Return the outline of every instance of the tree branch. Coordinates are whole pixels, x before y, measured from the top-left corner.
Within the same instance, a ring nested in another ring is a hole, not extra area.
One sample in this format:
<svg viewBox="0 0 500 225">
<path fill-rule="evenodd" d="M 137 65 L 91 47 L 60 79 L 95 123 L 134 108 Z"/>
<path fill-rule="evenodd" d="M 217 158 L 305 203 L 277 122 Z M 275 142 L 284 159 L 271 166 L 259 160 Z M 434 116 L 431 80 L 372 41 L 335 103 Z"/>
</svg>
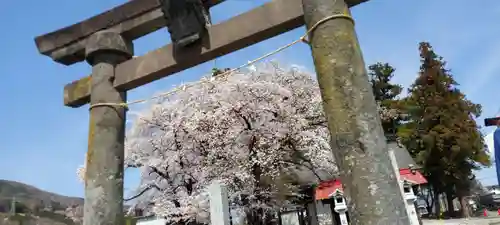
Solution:
<svg viewBox="0 0 500 225">
<path fill-rule="evenodd" d="M 129 198 L 124 199 L 124 201 L 129 201 L 137 198 L 144 194 L 146 192 L 154 188 L 155 189 L 156 189 L 161 192 L 165 191 L 156 185 L 154 184 L 149 184 L 149 185 L 137 194 Z"/>
</svg>

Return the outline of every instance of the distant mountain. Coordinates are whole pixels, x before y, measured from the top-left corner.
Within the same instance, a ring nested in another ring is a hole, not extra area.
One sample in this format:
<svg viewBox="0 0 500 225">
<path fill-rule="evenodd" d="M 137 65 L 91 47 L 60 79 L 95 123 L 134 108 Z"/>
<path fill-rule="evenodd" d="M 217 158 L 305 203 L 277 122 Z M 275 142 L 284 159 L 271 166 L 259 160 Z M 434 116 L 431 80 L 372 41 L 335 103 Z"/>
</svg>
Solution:
<svg viewBox="0 0 500 225">
<path fill-rule="evenodd" d="M 0 198 L 4 199 L 7 198 L 11 198 L 15 197 L 17 201 L 24 203 L 27 205 L 34 204 L 45 207 L 51 207 L 55 209 L 65 209 L 70 206 L 75 205 L 83 205 L 85 199 L 76 197 L 70 197 L 57 194 L 41 190 L 33 186 L 13 181 L 4 180 L 0 180 Z"/>
<path fill-rule="evenodd" d="M 79 224 L 84 201 L 83 198 L 71 197 L 61 195 L 41 190 L 35 187 L 25 184 L 13 181 L 4 180 L 0 180 L 0 225 L 12 225 L 19 224 L 18 220 L 23 220 L 22 225 L 29 225 L 33 224 L 42 225 L 70 225 Z M 11 214 L 13 206 L 13 202 L 15 202 L 15 215 Z"/>
</svg>

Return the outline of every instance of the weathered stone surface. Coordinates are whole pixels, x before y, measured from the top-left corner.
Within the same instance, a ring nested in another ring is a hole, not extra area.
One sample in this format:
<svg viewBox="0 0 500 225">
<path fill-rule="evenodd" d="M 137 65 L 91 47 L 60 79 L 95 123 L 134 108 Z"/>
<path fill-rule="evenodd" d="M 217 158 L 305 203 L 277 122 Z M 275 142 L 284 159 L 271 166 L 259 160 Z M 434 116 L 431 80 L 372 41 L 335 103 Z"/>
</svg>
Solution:
<svg viewBox="0 0 500 225">
<path fill-rule="evenodd" d="M 128 1 L 124 4 L 111 9 L 105 12 L 78 23 L 72 25 L 44 35 L 36 37 L 35 41 L 39 50 L 42 54 L 64 46 L 81 39 L 87 37 L 100 30 L 106 29 L 142 14 L 153 10 L 159 7 L 159 3 L 158 0 L 135 0 L 131 1 Z"/>
<path fill-rule="evenodd" d="M 132 58 L 134 50 L 132 42 L 127 40 L 123 36 L 113 31 L 105 30 L 94 33 L 88 40 L 85 51 L 87 60 L 89 64 L 93 65 L 95 56 L 103 52 L 107 52 L 119 55 L 121 55 L 127 59 Z"/>
<path fill-rule="evenodd" d="M 90 101 L 90 89 L 91 85 L 90 80 L 91 82 L 91 76 L 88 76 L 84 78 L 66 85 L 64 89 L 64 104 L 65 106 L 74 107 L 79 107 L 86 104 Z"/>
<path fill-rule="evenodd" d="M 351 16 L 350 11 L 344 1 L 322 0 L 303 0 L 305 19 L 308 29 L 324 18 L 333 14 L 344 15 L 337 19 L 326 21 L 315 29 L 309 36 L 309 40 L 323 103 L 323 107 L 327 121 L 331 140 L 330 144 L 335 160 L 339 168 L 345 194 L 350 197 L 348 205 L 350 224 L 355 225 L 409 225 L 405 204 L 387 149 L 387 145 L 372 89 L 369 82 L 365 65 Z"/>
<path fill-rule="evenodd" d="M 160 29 L 165 26 L 165 22 L 162 11 L 159 8 L 152 11 L 145 13 L 116 25 L 107 29 L 121 34 L 129 40 L 134 40 Z M 85 48 L 88 38 L 85 38 L 67 45 L 45 54 L 47 55 L 57 62 L 66 65 L 70 65 L 85 60 Z"/>
<path fill-rule="evenodd" d="M 160 8 L 160 4 L 158 0 L 133 0 L 81 22 L 41 36 L 35 38 L 36 44 L 40 53 L 49 56 L 55 61 L 66 65 L 70 65 L 85 60 L 85 51 L 86 39 L 95 32 L 102 30 L 113 30 L 121 34 L 129 40 L 134 40 L 157 30 L 165 26 L 165 21 Z M 223 0 L 205 0 L 206 7 L 211 7 L 225 1 Z"/>
<path fill-rule="evenodd" d="M 123 175 L 125 124 L 126 108 L 121 106 L 104 105 L 90 108 L 90 115 L 88 145 L 85 179 L 85 199 L 83 225 L 108 225 L 123 224 Z M 132 45 L 117 33 L 106 31 L 100 31 L 90 37 L 87 49 L 89 62 L 92 66 L 91 93 L 91 104 L 108 103 L 120 104 L 126 102 L 126 93 L 115 89 L 113 85 L 113 80 L 116 74 L 115 66 L 131 57 Z"/>
<path fill-rule="evenodd" d="M 135 88 L 213 59 L 249 46 L 301 26 L 304 24 L 303 15 L 302 4 L 300 0 L 275 0 L 262 6 L 213 26 L 208 29 L 208 34 L 203 40 L 201 45 L 189 48 L 182 52 L 174 53 L 173 45 L 167 45 L 163 47 L 139 57 L 132 59 L 117 66 L 118 73 L 114 85 L 121 90 L 130 90 Z M 89 99 L 89 92 L 85 92 L 88 78 L 84 78 L 65 86 L 65 97 L 64 102 L 66 106 L 79 107 L 87 103 Z M 353 5 L 361 3 L 363 1 L 355 1 Z"/>
<path fill-rule="evenodd" d="M 103 13 L 76 24 L 61 29 L 38 37 L 35 39 L 39 52 L 50 57 L 57 62 L 66 65 L 70 65 L 85 60 L 85 47 L 87 39 L 90 35 L 100 30 L 113 30 L 118 32 L 128 39 L 134 40 L 160 29 L 165 26 L 165 21 L 157 0 L 133 0 Z M 205 4 L 209 7 L 215 6 L 225 0 L 206 0 Z M 347 0 L 349 6 L 354 6 L 369 0 Z"/>
</svg>

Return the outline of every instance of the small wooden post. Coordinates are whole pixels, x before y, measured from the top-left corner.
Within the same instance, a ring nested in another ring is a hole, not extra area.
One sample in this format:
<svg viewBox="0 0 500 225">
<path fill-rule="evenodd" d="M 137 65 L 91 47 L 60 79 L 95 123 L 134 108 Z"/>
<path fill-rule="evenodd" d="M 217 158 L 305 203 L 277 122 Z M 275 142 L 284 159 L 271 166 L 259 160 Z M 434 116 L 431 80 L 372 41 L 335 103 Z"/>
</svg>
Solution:
<svg viewBox="0 0 500 225">
<path fill-rule="evenodd" d="M 210 210 L 211 224 L 216 225 L 230 225 L 229 217 L 229 208 L 227 192 L 225 187 L 217 182 L 215 182 L 210 185 L 209 189 L 210 201 Z"/>
<path fill-rule="evenodd" d="M 351 224 L 356 225 L 381 224 L 393 224 L 402 225 L 409 224 L 408 218 L 402 196 L 387 152 L 387 146 L 374 98 L 368 79 L 365 65 L 356 35 L 348 6 L 344 0 L 302 0 L 305 22 L 308 29 L 324 18 L 335 15 L 341 16 L 325 22 L 317 27 L 310 35 L 310 43 L 326 116 L 331 137 L 332 150 L 341 172 L 341 179 L 345 186 L 345 192 L 350 197 L 349 208 Z"/>
<path fill-rule="evenodd" d="M 93 66 L 92 71 L 91 84 L 90 117 L 86 171 L 84 215 L 83 225 L 117 225 L 124 224 L 123 203 L 123 172 L 125 125 L 126 108 L 122 106 L 106 105 L 106 103 L 125 103 L 127 93 L 116 90 L 113 86 L 116 65 L 131 58 L 133 54 L 132 44 L 116 33 L 108 31 L 100 31 L 91 36 L 86 47 L 86 55 L 88 63 Z M 95 105 L 100 103 L 104 105 Z"/>
</svg>

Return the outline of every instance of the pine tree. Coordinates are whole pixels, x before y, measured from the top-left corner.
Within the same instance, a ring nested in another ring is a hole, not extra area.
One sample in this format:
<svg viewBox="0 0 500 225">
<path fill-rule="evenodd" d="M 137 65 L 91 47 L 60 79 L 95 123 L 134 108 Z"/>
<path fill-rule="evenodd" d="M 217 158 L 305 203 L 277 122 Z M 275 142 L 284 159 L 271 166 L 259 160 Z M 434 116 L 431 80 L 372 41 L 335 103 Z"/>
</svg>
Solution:
<svg viewBox="0 0 500 225">
<path fill-rule="evenodd" d="M 415 156 L 418 163 L 423 166 L 423 170 L 434 191 L 434 197 L 446 191 L 449 203 L 455 193 L 462 194 L 468 186 L 472 171 L 490 163 L 488 156 L 484 150 L 484 141 L 478 129 L 474 119 L 480 115 L 481 107 L 466 99 L 465 95 L 457 88 L 458 84 L 453 78 L 449 70 L 445 68 L 446 63 L 433 50 L 429 43 L 422 42 L 419 47 L 422 66 L 421 64 L 419 75 L 409 90 L 409 96 L 404 100 L 406 112 L 409 116 L 409 121 L 400 127 L 399 133 L 410 152 Z M 435 201 L 436 216 L 440 214 L 439 201 Z"/>
<path fill-rule="evenodd" d="M 369 72 L 369 77 L 370 81 L 376 101 L 378 105 L 381 118 L 382 126 L 386 134 L 396 134 L 398 125 L 400 125 L 402 117 L 399 108 L 399 101 L 398 97 L 402 90 L 402 85 L 393 84 L 391 81 L 394 75 L 395 70 L 392 66 L 387 63 L 379 63 L 381 62 L 368 66 Z"/>
</svg>

